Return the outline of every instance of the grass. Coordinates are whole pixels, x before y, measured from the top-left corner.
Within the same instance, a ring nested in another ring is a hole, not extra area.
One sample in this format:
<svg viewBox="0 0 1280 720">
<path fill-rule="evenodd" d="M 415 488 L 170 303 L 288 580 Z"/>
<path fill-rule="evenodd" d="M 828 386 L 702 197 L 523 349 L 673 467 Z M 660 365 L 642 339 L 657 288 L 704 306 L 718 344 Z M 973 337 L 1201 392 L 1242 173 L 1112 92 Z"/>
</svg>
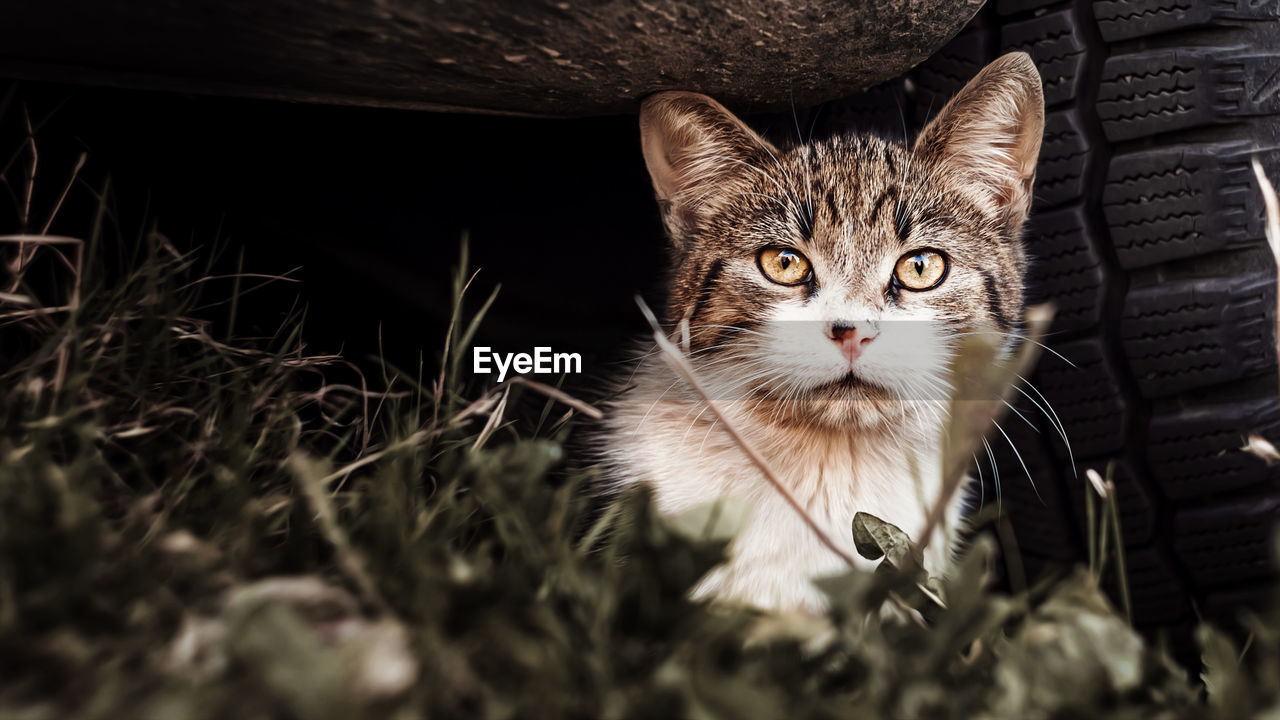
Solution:
<svg viewBox="0 0 1280 720">
<path fill-rule="evenodd" d="M 1114 494 L 1102 477 L 1091 500 L 1090 565 L 1069 578 L 1009 595 L 989 588 L 994 556 L 987 540 L 976 541 L 950 578 L 925 578 L 911 558 L 916 549 L 899 529 L 862 514 L 852 524 L 861 554 L 883 559 L 878 572 L 854 571 L 822 582 L 834 606 L 829 618 L 765 614 L 687 601 L 688 588 L 719 559 L 734 526 L 733 513 L 713 507 L 678 518 L 659 517 L 642 492 L 627 495 L 601 513 L 589 502 L 589 473 L 573 471 L 564 444 L 587 405 L 534 382 L 470 387 L 456 368 L 491 299 L 469 303 L 466 261 L 456 274 L 453 322 L 434 370 L 378 367 L 367 375 L 338 356 L 308 354 L 296 312 L 270 338 L 238 335 L 233 318 L 256 283 L 288 280 L 244 274 L 219 279 L 154 231 L 129 240 L 110 233 L 108 190 L 81 242 L 28 235 L 0 238 L 9 274 L 0 299 L 0 621 L 0 718 L 302 718 L 1220 718 L 1275 717 L 1280 711 L 1280 616 L 1253 618 L 1247 649 L 1206 625 L 1199 630 L 1205 665 L 1203 686 L 1138 635 L 1097 589 L 1120 536 Z M 510 409 L 542 397 L 536 432 L 517 432 Z M 138 252 L 122 272 L 106 273 L 107 258 L 135 244 Z M 955 428 L 956 443 L 981 423 Z"/>
</svg>

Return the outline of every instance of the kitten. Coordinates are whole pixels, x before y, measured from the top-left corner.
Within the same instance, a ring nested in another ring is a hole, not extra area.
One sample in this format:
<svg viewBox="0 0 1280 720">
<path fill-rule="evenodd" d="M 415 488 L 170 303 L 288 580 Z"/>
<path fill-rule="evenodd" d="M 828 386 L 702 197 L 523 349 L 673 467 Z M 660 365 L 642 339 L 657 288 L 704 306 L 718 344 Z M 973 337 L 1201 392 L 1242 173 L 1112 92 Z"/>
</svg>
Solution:
<svg viewBox="0 0 1280 720">
<path fill-rule="evenodd" d="M 949 363 L 962 333 L 1015 333 L 1021 316 L 1024 257 L 1018 236 L 1029 209 L 1044 116 L 1040 76 L 1027 54 L 1013 52 L 986 66 L 934 119 L 910 148 L 874 137 L 850 135 L 787 149 L 775 148 L 711 98 L 688 92 L 662 92 L 645 100 L 640 117 L 643 151 L 672 247 L 666 326 L 682 343 L 681 321 L 687 321 L 687 344 L 695 369 L 725 412 L 825 531 L 854 556 L 851 523 L 856 511 L 868 512 L 916 535 L 940 492 L 939 452 Z M 616 490 L 634 483 L 649 483 L 660 511 L 676 514 L 729 496 L 749 501 L 751 514 L 729 549 L 729 559 L 703 579 L 692 594 L 767 608 L 819 610 L 826 602 L 809 579 L 844 570 L 843 561 L 820 542 L 730 439 L 698 396 L 655 354 L 640 360 L 629 390 L 610 409 L 602 445 L 606 468 Z M 943 572 L 959 515 L 958 500 L 927 551 L 926 569 Z"/>
</svg>

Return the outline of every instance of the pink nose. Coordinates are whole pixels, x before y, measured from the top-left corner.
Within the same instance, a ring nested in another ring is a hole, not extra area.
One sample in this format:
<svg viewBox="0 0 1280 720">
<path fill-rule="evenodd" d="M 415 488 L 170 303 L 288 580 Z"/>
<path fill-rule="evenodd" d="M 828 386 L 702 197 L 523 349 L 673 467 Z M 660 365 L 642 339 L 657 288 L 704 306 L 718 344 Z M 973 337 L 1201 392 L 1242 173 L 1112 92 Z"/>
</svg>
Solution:
<svg viewBox="0 0 1280 720">
<path fill-rule="evenodd" d="M 834 323 L 830 329 L 829 336 L 839 347 L 841 352 L 851 363 L 856 360 L 870 343 L 877 337 L 878 333 L 861 323 L 856 324 Z"/>
</svg>

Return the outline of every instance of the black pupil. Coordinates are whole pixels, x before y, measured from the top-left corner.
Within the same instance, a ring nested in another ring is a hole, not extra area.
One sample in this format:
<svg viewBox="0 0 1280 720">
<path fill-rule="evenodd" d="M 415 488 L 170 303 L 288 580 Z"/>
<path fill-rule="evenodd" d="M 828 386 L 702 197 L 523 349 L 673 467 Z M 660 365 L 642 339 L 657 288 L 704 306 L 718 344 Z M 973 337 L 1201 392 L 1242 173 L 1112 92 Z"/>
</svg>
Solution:
<svg viewBox="0 0 1280 720">
<path fill-rule="evenodd" d="M 783 270 L 787 270 L 791 264 L 793 259 L 791 253 L 784 252 L 779 254 L 779 264 Z"/>
<path fill-rule="evenodd" d="M 914 260 L 914 268 L 918 275 L 923 275 L 923 271 L 925 267 L 925 261 L 922 256 L 917 256 Z"/>
</svg>

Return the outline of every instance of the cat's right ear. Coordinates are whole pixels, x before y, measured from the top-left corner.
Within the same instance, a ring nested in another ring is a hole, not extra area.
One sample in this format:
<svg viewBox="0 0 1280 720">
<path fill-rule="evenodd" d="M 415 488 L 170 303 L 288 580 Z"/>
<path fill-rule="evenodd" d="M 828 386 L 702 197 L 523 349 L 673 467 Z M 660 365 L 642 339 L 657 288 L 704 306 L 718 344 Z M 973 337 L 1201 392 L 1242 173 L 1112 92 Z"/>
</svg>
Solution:
<svg viewBox="0 0 1280 720">
<path fill-rule="evenodd" d="M 640 110 L 640 125 L 643 153 L 665 221 L 673 239 L 678 243 L 721 204 L 732 200 L 733 193 L 727 191 L 746 181 L 764 159 L 777 155 L 772 146 L 720 104 L 706 96 L 692 92 L 670 91 L 655 94 L 645 99 Z"/>
</svg>

